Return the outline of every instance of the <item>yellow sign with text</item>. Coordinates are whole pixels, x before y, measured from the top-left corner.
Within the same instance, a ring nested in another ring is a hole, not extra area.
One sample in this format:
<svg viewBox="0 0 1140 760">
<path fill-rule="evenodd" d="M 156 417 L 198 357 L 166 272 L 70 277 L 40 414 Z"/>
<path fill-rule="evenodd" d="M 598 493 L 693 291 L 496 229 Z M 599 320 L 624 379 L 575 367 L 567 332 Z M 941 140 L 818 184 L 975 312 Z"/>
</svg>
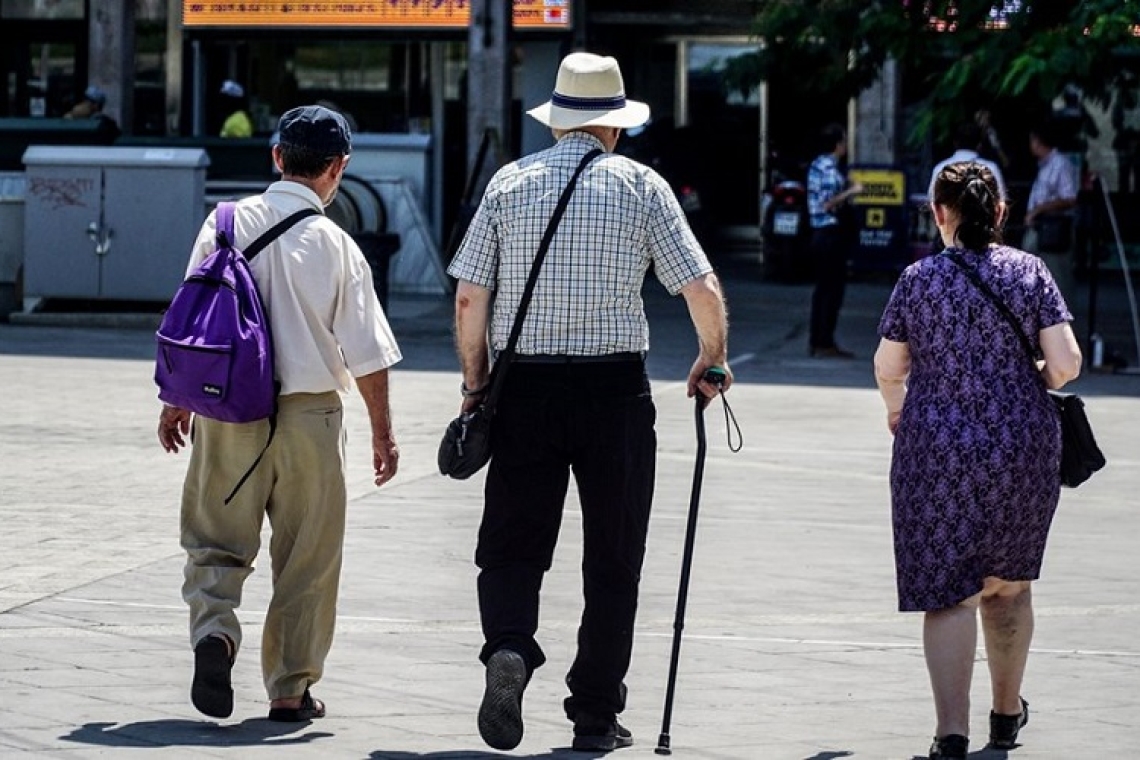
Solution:
<svg viewBox="0 0 1140 760">
<path fill-rule="evenodd" d="M 365 1 L 339 0 L 183 0 L 183 27 L 227 27 L 284 28 L 288 27 L 423 28 L 453 29 L 467 28 L 470 23 L 470 0 L 377 0 Z M 513 28 L 546 29 L 570 29 L 570 0 L 513 0 Z"/>
<path fill-rule="evenodd" d="M 863 192 L 853 197 L 852 202 L 857 205 L 892 206 L 904 206 L 906 202 L 905 191 L 905 175 L 901 171 L 889 169 L 869 169 L 853 168 L 847 173 L 850 181 L 860 183 L 863 187 Z"/>
</svg>

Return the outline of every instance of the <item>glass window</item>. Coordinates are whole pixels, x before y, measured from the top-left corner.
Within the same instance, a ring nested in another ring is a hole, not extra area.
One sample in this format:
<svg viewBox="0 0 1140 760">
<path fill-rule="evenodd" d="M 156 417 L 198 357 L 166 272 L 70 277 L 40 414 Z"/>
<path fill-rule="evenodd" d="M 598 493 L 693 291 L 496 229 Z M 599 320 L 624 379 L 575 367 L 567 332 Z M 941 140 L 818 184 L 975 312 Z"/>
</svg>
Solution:
<svg viewBox="0 0 1140 760">
<path fill-rule="evenodd" d="M 10 19 L 31 19 L 36 20 L 51 19 L 84 19 L 84 0 L 0 0 L 0 16 Z"/>
<path fill-rule="evenodd" d="M 755 225 L 758 219 L 759 199 L 759 125 L 760 107 L 759 78 L 755 74 L 756 44 L 690 42 L 688 46 L 686 81 L 688 92 L 688 126 L 681 129 L 678 138 L 684 151 L 701 158 L 689 166 L 682 181 L 697 188 L 706 216 L 718 225 Z"/>
<path fill-rule="evenodd" d="M 167 17 L 167 4 L 166 0 L 136 0 L 136 21 L 165 21 Z"/>
<path fill-rule="evenodd" d="M 467 93 L 463 90 L 466 85 L 467 57 L 467 44 L 462 42 L 448 42 L 444 54 L 444 98 L 449 101 L 466 99 Z"/>
<path fill-rule="evenodd" d="M 344 112 L 358 131 L 385 132 L 421 131 L 427 128 L 431 113 L 430 87 L 431 79 L 428 43 L 381 43 L 374 41 L 323 41 L 310 43 L 255 43 L 250 48 L 253 107 L 259 123 L 272 126 L 280 113 L 298 104 L 321 102 Z"/>
<path fill-rule="evenodd" d="M 57 43 L 30 44 L 28 91 L 28 116 L 62 117 L 76 100 L 75 64 L 76 52 L 74 45 Z"/>
<path fill-rule="evenodd" d="M 689 58 L 688 73 L 691 89 L 719 93 L 726 106 L 759 106 L 759 79 L 756 68 L 756 55 L 759 49 L 754 45 L 710 44 L 690 44 L 688 54 Z"/>
<path fill-rule="evenodd" d="M 164 23 L 140 19 L 136 22 L 134 100 L 134 120 L 133 127 L 135 135 L 160 135 L 166 133 L 166 75 L 165 71 L 166 31 Z"/>
<path fill-rule="evenodd" d="M 347 90 L 385 92 L 393 90 L 392 46 L 372 43 L 355 42 L 338 44 L 297 45 L 293 71 L 300 91 L 319 90 Z"/>
</svg>

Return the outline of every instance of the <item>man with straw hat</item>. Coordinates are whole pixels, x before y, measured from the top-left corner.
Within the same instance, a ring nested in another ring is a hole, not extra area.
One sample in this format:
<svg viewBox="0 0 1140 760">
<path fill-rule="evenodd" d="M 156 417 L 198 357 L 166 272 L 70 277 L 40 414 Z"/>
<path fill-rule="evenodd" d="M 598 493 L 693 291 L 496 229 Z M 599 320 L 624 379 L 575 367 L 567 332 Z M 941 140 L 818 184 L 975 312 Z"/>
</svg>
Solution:
<svg viewBox="0 0 1140 760">
<path fill-rule="evenodd" d="M 531 268 L 561 195 L 576 175 L 571 196 L 542 261 L 492 422 L 492 457 L 485 481 L 485 506 L 476 552 L 479 603 L 485 642 L 480 657 L 486 668 L 486 689 L 477 722 L 483 739 L 495 749 L 512 750 L 523 739 L 522 696 L 530 677 L 546 659 L 536 639 L 541 581 L 552 562 L 571 470 L 575 477 L 583 511 L 583 607 L 576 659 L 567 676 L 566 714 L 574 724 L 573 749 L 604 752 L 632 744 L 631 733 L 616 721 L 624 708 L 640 576 L 654 485 L 656 449 L 655 409 L 643 360 L 650 341 L 640 290 L 649 267 L 671 294 L 684 296 L 699 339 L 699 352 L 688 377 L 688 395 L 714 396 L 717 389 L 700 379 L 710 367 L 726 370 L 725 389 L 733 380 L 726 363 L 727 312 L 717 276 L 693 234 L 668 183 L 652 169 L 612 152 L 623 129 L 642 125 L 649 119 L 649 106 L 626 98 L 619 65 L 613 58 L 575 52 L 562 60 L 551 100 L 527 112 L 552 130 L 556 145 L 501 168 L 492 179 L 448 272 L 459 280 L 456 297 L 456 344 L 463 374 L 461 411 L 475 410 L 487 392 L 492 361 L 505 349 Z"/>
</svg>

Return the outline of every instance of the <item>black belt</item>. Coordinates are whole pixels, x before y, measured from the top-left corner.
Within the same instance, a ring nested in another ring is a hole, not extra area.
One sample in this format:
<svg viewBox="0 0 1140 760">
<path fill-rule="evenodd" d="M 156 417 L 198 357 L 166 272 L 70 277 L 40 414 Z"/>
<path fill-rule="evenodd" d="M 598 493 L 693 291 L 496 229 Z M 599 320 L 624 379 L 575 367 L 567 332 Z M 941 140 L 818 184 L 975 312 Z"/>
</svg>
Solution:
<svg viewBox="0 0 1140 760">
<path fill-rule="evenodd" d="M 516 363 L 527 364 L 566 365 L 596 363 L 639 362 L 644 360 L 644 352 L 625 352 L 612 354 L 594 355 L 532 355 L 516 354 L 512 361 Z"/>
</svg>

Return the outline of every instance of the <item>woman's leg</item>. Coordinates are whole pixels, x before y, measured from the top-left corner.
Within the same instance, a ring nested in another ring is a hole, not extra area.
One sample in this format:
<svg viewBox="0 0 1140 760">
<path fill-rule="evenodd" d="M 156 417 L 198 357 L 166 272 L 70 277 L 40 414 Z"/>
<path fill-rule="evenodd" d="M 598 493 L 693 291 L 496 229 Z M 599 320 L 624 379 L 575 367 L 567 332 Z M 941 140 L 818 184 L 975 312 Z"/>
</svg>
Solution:
<svg viewBox="0 0 1140 760">
<path fill-rule="evenodd" d="M 1034 627 L 1030 581 L 1007 582 L 996 578 L 987 578 L 981 601 L 981 616 L 993 696 L 993 712 L 1003 715 L 1016 715 L 1022 712 L 1020 693 Z"/>
<path fill-rule="evenodd" d="M 954 607 L 925 613 L 924 623 L 924 652 L 932 687 L 937 720 L 936 736 L 941 737 L 953 734 L 969 736 L 970 689 L 977 644 L 977 609 L 980 596 L 974 595 Z"/>
</svg>

